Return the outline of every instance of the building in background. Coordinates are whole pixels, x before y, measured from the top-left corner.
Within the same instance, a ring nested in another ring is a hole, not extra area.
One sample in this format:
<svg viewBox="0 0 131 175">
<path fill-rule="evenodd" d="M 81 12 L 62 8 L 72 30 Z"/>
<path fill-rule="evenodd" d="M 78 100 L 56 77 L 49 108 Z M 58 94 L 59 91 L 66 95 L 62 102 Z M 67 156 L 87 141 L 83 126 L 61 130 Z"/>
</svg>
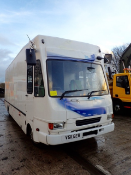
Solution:
<svg viewBox="0 0 131 175">
<path fill-rule="evenodd" d="M 123 73 L 124 71 L 123 71 L 124 67 L 123 67 L 123 63 L 124 63 L 125 66 L 125 68 L 131 68 L 131 44 L 129 44 L 129 46 L 125 50 L 123 53 L 121 57 L 121 59 L 122 61 L 120 61 L 120 73 Z M 123 62 L 122 62 L 123 61 Z"/>
</svg>

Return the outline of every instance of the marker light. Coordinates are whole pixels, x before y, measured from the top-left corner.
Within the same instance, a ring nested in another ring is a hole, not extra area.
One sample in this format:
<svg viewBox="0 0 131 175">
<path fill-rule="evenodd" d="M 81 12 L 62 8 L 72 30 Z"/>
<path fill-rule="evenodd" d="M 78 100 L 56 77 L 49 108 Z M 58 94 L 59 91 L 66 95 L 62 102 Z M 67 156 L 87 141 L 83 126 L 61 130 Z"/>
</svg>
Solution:
<svg viewBox="0 0 131 175">
<path fill-rule="evenodd" d="M 48 123 L 48 126 L 50 130 L 53 130 L 53 123 Z"/>
<path fill-rule="evenodd" d="M 36 128 L 36 131 L 39 131 L 39 128 Z"/>
<path fill-rule="evenodd" d="M 64 123 L 62 122 L 58 123 L 49 123 L 48 126 L 50 130 L 63 129 L 64 125 Z"/>
</svg>

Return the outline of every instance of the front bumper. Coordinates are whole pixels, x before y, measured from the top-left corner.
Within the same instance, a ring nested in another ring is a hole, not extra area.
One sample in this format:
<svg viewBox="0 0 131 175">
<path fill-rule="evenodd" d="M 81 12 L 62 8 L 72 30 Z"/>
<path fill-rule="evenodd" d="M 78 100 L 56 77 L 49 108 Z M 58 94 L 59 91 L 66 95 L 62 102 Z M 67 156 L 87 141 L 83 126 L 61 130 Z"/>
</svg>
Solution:
<svg viewBox="0 0 131 175">
<path fill-rule="evenodd" d="M 114 123 L 111 123 L 111 124 L 103 126 L 96 128 L 91 129 L 87 129 L 80 131 L 73 132 L 65 134 L 57 135 L 46 135 L 46 142 L 47 142 L 46 144 L 50 145 L 54 145 L 67 143 L 77 141 L 86 139 L 100 135 L 110 132 L 114 130 Z"/>
</svg>

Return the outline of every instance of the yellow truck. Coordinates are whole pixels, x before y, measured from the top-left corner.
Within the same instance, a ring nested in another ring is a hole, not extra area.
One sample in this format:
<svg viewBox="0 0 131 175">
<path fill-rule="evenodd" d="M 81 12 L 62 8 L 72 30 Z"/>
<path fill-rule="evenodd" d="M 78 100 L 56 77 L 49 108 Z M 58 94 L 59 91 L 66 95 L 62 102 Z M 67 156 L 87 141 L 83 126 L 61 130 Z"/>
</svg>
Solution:
<svg viewBox="0 0 131 175">
<path fill-rule="evenodd" d="M 108 76 L 107 74 L 108 79 L 109 83 L 109 87 L 113 102 L 113 107 L 114 113 L 119 113 L 121 112 L 123 108 L 131 108 L 131 91 L 130 93 L 131 89 L 131 69 L 127 68 L 124 68 L 124 73 L 118 73 L 113 75 L 113 79 L 111 80 Z"/>
</svg>

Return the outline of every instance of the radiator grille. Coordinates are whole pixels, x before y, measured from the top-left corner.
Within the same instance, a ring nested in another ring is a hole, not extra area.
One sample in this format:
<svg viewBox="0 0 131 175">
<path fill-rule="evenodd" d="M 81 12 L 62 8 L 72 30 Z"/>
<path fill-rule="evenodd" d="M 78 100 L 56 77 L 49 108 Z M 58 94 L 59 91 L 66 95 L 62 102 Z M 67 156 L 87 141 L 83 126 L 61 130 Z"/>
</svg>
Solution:
<svg viewBox="0 0 131 175">
<path fill-rule="evenodd" d="M 79 126 L 91 124 L 100 122 L 101 117 L 97 117 L 97 118 L 86 119 L 82 120 L 77 120 L 76 122 L 76 126 Z"/>
</svg>

